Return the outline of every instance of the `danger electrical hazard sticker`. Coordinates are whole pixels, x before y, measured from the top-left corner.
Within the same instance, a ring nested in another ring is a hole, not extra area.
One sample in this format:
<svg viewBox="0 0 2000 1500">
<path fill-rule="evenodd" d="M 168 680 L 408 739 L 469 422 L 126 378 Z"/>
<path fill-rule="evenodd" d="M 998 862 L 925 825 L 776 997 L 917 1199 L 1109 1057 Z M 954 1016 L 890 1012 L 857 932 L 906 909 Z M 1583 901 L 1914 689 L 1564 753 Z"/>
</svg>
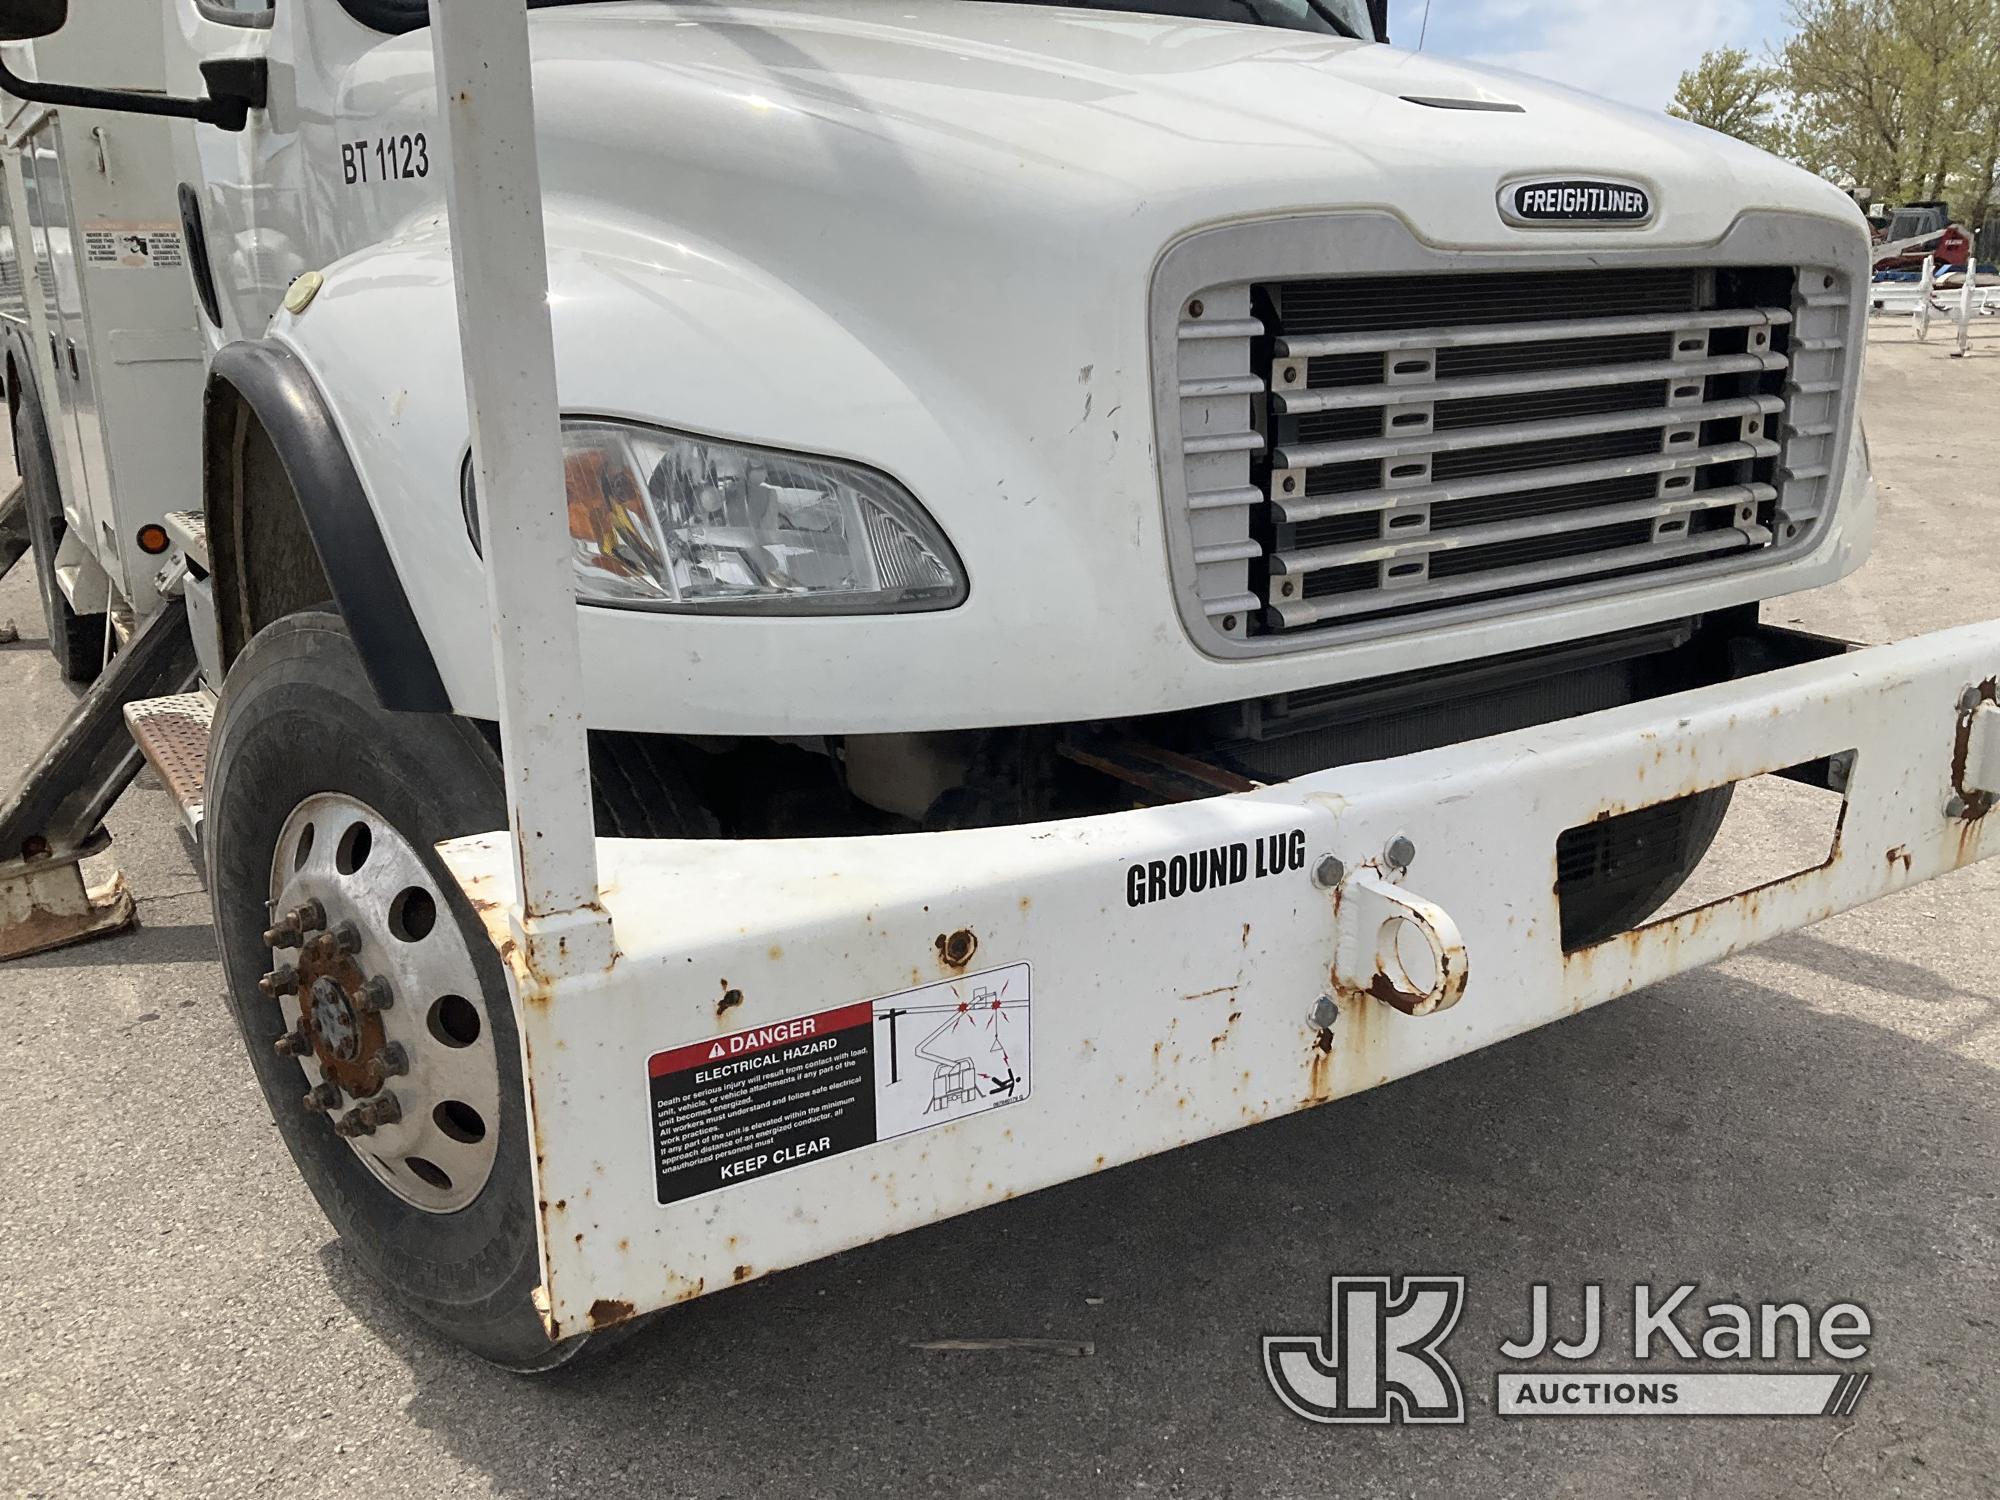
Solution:
<svg viewBox="0 0 2000 1500">
<path fill-rule="evenodd" d="M 1025 1101 L 1032 1085 L 1030 966 L 1021 963 L 688 1044 L 653 1054 L 648 1062 L 658 1200 L 666 1205 L 892 1138 Z"/>
</svg>

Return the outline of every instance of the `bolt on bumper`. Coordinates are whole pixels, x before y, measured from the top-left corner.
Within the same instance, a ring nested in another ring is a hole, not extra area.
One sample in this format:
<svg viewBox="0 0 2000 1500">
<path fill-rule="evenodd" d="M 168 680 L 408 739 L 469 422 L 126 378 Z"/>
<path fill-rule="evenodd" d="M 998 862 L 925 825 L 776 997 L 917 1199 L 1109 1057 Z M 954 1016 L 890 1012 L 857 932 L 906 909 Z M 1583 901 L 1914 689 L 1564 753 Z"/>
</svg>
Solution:
<svg viewBox="0 0 2000 1500">
<path fill-rule="evenodd" d="M 544 1316 L 552 1337 L 563 1337 L 1139 1157 L 1327 1101 L 1415 1072 L 1999 852 L 2000 621 L 1851 653 L 1587 716 L 1204 801 L 1039 825 L 841 840 L 598 842 L 618 953 L 604 971 L 551 986 L 522 962 L 506 900 L 512 862 L 504 833 L 454 840 L 442 851 L 507 962 L 522 1042 L 540 1210 Z M 1573 952 L 1562 951 L 1555 884 L 1557 837 L 1589 821 L 1832 756 L 1846 774 L 1840 829 L 1824 864 Z M 873 1043 L 872 1139 L 762 1151 L 758 1170 L 696 1193 L 669 1188 L 683 1103 L 665 1096 L 660 1069 L 704 1087 L 701 1058 L 811 1034 L 813 1021 Z M 918 1018 L 974 999 L 1020 1024 L 1004 1080 L 992 1055 L 933 1039 Z M 926 1113 L 904 1132 L 895 1091 L 919 1067 Z M 965 1086 L 964 1062 L 1004 1101 Z"/>
</svg>

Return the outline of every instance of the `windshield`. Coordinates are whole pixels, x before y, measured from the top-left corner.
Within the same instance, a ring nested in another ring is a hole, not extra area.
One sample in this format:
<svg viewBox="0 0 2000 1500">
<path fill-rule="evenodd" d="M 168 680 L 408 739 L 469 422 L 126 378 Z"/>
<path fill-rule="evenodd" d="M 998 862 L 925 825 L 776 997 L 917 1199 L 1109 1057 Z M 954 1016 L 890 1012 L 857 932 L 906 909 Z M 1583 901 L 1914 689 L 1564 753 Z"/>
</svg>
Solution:
<svg viewBox="0 0 2000 1500">
<path fill-rule="evenodd" d="M 1376 38 L 1367 0 L 1012 0 L 1016 3 L 1050 4 L 1051 8 L 1087 9 L 1230 22 L 1372 40 Z M 339 0 L 354 18 L 377 30 L 400 33 L 428 25 L 428 0 Z M 530 8 L 587 2 L 583 0 L 526 0 Z M 811 0 L 798 0 L 803 8 L 810 8 Z M 243 0 L 225 0 L 240 5 Z"/>
<path fill-rule="evenodd" d="M 1374 34 L 1366 0 L 1014 0 L 1014 3 L 1042 4 L 1061 9 L 1088 9 L 1206 20 L 1225 21 L 1373 40 Z"/>
</svg>

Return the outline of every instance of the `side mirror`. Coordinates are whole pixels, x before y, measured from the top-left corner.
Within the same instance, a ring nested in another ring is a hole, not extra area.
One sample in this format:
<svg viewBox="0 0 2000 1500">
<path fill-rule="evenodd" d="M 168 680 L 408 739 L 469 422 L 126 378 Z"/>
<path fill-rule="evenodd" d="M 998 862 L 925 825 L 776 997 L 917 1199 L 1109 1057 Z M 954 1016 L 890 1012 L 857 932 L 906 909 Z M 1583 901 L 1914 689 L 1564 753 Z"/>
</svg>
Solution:
<svg viewBox="0 0 2000 1500">
<path fill-rule="evenodd" d="M 63 27 L 67 18 L 67 0 L 0 0 L 0 41 L 18 41 L 34 39 L 55 33 Z"/>
<path fill-rule="evenodd" d="M 0 90 L 30 102 L 193 120 L 228 131 L 244 131 L 250 111 L 267 107 L 268 65 L 263 58 L 211 59 L 200 64 L 208 96 L 198 99 L 184 99 L 122 89 L 105 89 L 21 78 L 0 58 Z M 0 0 L 0 42 L 26 40 L 53 34 L 66 23 L 68 0 Z"/>
</svg>

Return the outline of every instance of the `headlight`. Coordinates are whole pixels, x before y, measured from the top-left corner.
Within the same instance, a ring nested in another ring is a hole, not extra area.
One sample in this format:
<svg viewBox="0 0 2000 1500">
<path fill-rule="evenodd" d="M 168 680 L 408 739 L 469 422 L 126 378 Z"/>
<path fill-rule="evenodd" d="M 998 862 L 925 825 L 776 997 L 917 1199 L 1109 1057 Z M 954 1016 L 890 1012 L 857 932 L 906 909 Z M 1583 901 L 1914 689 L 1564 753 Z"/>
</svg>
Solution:
<svg viewBox="0 0 2000 1500">
<path fill-rule="evenodd" d="M 954 608 L 967 594 L 964 572 L 943 534 L 918 503 L 890 478 L 852 464 L 596 419 L 565 419 L 562 432 L 567 509 L 578 598 L 585 602 L 649 609 L 735 613 L 850 614 Z M 469 463 L 463 484 L 467 523 L 478 545 L 478 513 Z"/>
</svg>

